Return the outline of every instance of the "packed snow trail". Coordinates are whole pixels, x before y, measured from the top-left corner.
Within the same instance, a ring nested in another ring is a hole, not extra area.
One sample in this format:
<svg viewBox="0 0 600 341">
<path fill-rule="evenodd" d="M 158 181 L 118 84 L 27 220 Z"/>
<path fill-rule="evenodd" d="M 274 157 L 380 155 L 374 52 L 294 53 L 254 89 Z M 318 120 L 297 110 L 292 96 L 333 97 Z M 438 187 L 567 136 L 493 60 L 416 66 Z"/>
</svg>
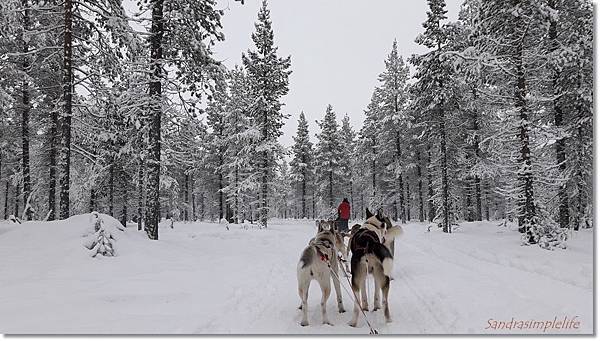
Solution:
<svg viewBox="0 0 600 341">
<path fill-rule="evenodd" d="M 333 293 L 328 302 L 328 314 L 333 326 L 322 325 L 319 304 L 321 293 L 316 281 L 312 283 L 309 295 L 309 327 L 300 326 L 299 296 L 297 292 L 296 267 L 300 253 L 316 232 L 313 221 L 272 221 L 266 230 L 244 229 L 209 223 L 175 223 L 174 230 L 161 225 L 159 241 L 151 241 L 132 224 L 115 241 L 117 257 L 91 257 L 82 244 L 90 217 L 86 215 L 59 222 L 12 224 L 0 223 L 0 333 L 133 333 L 226 334 L 230 333 L 289 334 L 349 333 L 368 334 L 369 330 L 361 316 L 358 329 L 346 325 L 352 316 L 353 300 L 344 289 L 343 296 L 346 313 L 338 314 Z M 593 317 L 593 233 L 587 230 L 573 234 L 567 250 L 546 251 L 536 246 L 519 246 L 519 233 L 492 222 L 462 224 L 453 234 L 445 234 L 436 229 L 427 232 L 427 224 L 413 223 L 404 226 L 405 232 L 397 242 L 394 269 L 390 292 L 390 306 L 393 322 L 385 324 L 382 311 L 367 312 L 370 322 L 382 334 L 543 333 L 537 329 L 496 330 L 489 328 L 488 320 L 548 320 L 577 317 L 579 329 L 549 330 L 545 333 L 591 333 Z M 349 290 L 348 282 L 342 276 L 342 284 Z M 372 282 L 369 295 L 372 310 Z"/>
</svg>

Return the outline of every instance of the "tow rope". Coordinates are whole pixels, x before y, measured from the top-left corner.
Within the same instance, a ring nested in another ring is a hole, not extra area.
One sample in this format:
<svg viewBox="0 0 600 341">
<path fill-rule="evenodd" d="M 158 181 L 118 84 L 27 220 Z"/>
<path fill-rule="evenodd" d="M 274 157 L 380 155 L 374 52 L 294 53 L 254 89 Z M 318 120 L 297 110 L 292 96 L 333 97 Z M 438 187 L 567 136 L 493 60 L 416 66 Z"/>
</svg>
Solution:
<svg viewBox="0 0 600 341">
<path fill-rule="evenodd" d="M 372 326 L 368 319 L 366 314 L 360 305 L 359 300 L 356 294 L 353 290 L 348 290 L 344 285 L 341 285 L 344 289 L 350 296 L 354 298 L 354 302 L 359 309 L 361 311 L 366 323 L 370 330 L 370 335 L 376 335 L 380 333 L 375 329 Z M 337 273 L 331 268 L 331 264 L 328 260 L 328 266 L 331 272 L 341 284 L 343 283 L 340 279 Z M 349 277 L 345 270 L 343 266 L 341 266 L 342 270 L 347 281 L 350 287 L 352 287 Z M 338 259 L 345 263 L 347 261 L 343 259 L 339 254 Z M 350 291 L 353 293 L 351 295 Z"/>
</svg>

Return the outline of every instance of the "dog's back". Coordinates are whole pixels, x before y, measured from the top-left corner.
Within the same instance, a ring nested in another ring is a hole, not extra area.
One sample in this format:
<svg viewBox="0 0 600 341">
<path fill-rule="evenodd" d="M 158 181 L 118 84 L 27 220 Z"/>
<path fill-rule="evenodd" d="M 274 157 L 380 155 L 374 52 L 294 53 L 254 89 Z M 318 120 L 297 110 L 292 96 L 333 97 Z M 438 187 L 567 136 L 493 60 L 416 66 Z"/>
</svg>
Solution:
<svg viewBox="0 0 600 341">
<path fill-rule="evenodd" d="M 392 273 L 393 257 L 389 249 L 384 244 L 380 242 L 378 235 L 373 231 L 366 229 L 360 229 L 354 233 L 354 234 L 350 240 L 350 249 L 352 253 L 351 266 L 355 267 L 365 256 L 372 255 L 381 263 L 385 275 L 388 276 Z"/>
</svg>

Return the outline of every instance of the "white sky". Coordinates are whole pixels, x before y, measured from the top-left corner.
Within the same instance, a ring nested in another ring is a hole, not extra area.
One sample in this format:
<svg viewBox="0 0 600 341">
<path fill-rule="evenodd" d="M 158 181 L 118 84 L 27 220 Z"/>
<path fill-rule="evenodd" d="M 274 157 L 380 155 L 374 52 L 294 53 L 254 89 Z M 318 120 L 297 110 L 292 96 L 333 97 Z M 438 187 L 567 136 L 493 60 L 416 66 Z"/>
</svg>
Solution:
<svg viewBox="0 0 600 341">
<path fill-rule="evenodd" d="M 296 130 L 299 113 L 303 110 L 310 124 L 310 133 L 313 138 L 317 131 L 315 120 L 320 120 L 324 114 L 327 104 L 332 104 L 339 121 L 346 112 L 357 131 L 362 125 L 364 111 L 370 100 L 372 91 L 377 84 L 377 77 L 384 69 L 384 60 L 390 52 L 394 38 L 398 40 L 398 50 L 406 61 L 411 54 L 426 51 L 413 41 L 423 29 L 421 24 L 426 20 L 427 0 L 270 0 L 269 5 L 276 43 L 280 56 L 291 55 L 291 73 L 288 95 L 283 98 L 285 112 L 291 115 L 283 128 L 284 134 L 279 141 L 286 146 L 291 146 Z M 215 59 L 223 61 L 229 68 L 241 63 L 241 54 L 254 46 L 251 37 L 262 0 L 246 0 L 244 5 L 232 0 L 217 0 L 219 8 L 226 9 L 222 21 L 225 40 L 214 47 Z M 447 0 L 448 19 L 456 20 L 462 0 Z"/>
</svg>

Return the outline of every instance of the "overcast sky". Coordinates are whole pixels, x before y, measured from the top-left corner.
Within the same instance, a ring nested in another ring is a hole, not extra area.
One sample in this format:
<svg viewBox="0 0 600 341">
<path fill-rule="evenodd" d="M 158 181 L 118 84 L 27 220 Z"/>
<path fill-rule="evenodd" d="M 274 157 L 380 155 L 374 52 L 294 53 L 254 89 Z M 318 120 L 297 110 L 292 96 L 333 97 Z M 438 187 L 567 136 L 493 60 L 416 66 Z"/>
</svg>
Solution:
<svg viewBox="0 0 600 341">
<path fill-rule="evenodd" d="M 347 112 L 356 130 L 362 126 L 364 111 L 370 100 L 373 88 L 377 85 L 377 76 L 384 70 L 384 60 L 391 50 L 393 40 L 397 39 L 399 52 L 406 60 L 411 54 L 425 51 L 413 41 L 423 30 L 421 23 L 426 20 L 427 0 L 270 0 L 269 4 L 276 42 L 280 56 L 291 55 L 291 73 L 288 95 L 283 98 L 285 112 L 291 115 L 284 127 L 284 136 L 279 140 L 287 147 L 293 143 L 292 138 L 296 131 L 299 113 L 303 110 L 309 121 L 312 138 L 318 130 L 314 120 L 320 120 L 328 103 L 332 105 L 340 120 Z M 230 67 L 241 63 L 241 54 L 254 46 L 251 37 L 261 0 L 246 0 L 244 5 L 232 0 L 217 0 L 218 7 L 226 10 L 222 22 L 226 39 L 215 46 L 215 57 Z M 456 20 L 462 0 L 447 0 L 448 19 Z"/>
</svg>

